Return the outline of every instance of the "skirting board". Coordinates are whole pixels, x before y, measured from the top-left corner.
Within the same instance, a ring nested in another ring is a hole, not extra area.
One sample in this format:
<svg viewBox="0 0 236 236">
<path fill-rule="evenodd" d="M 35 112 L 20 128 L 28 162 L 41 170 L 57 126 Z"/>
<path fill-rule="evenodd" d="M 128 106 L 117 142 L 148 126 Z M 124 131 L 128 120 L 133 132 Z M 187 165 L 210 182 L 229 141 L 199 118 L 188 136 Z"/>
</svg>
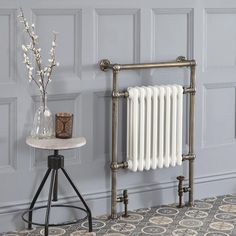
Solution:
<svg viewBox="0 0 236 236">
<path fill-rule="evenodd" d="M 167 182 L 165 183 L 148 185 L 142 186 L 133 187 L 128 189 L 129 195 L 129 204 L 128 206 L 129 210 L 146 207 L 154 206 L 164 204 L 173 203 L 178 201 L 177 190 L 177 184 L 172 182 Z M 207 176 L 195 178 L 195 199 L 200 199 L 208 197 L 227 194 L 236 192 L 236 186 L 235 181 L 236 177 L 236 173 L 223 173 L 225 174 Z M 22 212 L 27 209 L 29 203 L 15 203 L 15 202 L 6 207 L 0 207 L 0 233 L 15 230 L 23 229 L 25 225 L 21 218 Z M 83 194 L 86 200 L 92 211 L 93 217 L 98 215 L 109 214 L 110 210 L 110 192 L 108 191 L 106 192 L 97 193 L 89 194 Z M 58 200 L 58 204 L 67 202 L 65 203 L 80 204 L 76 202 L 77 198 L 73 196 L 66 198 Z M 123 207 L 121 203 L 118 206 L 118 211 L 122 211 Z M 188 194 L 184 194 L 184 200 L 187 201 L 188 199 Z M 46 204 L 46 201 L 42 201 L 38 204 Z M 68 214 L 62 212 L 60 215 L 66 216 Z M 55 219 L 54 215 L 53 217 L 54 221 Z"/>
</svg>

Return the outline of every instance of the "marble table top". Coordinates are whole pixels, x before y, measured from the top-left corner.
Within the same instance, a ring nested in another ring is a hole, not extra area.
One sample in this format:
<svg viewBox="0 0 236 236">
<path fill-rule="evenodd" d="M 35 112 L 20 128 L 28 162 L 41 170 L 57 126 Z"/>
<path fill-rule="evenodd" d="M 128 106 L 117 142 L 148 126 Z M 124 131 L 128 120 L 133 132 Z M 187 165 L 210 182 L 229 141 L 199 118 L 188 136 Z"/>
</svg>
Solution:
<svg viewBox="0 0 236 236">
<path fill-rule="evenodd" d="M 85 145 L 86 143 L 86 139 L 83 137 L 74 138 L 64 139 L 55 138 L 43 139 L 38 139 L 30 137 L 27 137 L 26 139 L 26 143 L 30 146 L 35 148 L 51 150 L 61 150 L 72 149 L 80 147 Z"/>
</svg>

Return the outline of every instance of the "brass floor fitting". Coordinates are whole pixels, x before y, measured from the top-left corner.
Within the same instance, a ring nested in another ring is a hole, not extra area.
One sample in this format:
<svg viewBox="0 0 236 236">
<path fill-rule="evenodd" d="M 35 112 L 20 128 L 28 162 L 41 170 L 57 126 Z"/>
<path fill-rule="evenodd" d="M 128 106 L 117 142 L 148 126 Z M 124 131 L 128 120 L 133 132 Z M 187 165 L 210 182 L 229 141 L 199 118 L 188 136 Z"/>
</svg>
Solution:
<svg viewBox="0 0 236 236">
<path fill-rule="evenodd" d="M 178 188 L 179 204 L 177 207 L 181 208 L 184 207 L 183 200 L 183 193 L 190 192 L 191 190 L 191 188 L 189 187 L 185 187 L 183 186 L 183 182 L 185 179 L 185 177 L 183 176 L 178 176 L 177 179 L 179 181 Z"/>
<path fill-rule="evenodd" d="M 123 213 L 122 217 L 126 217 L 130 216 L 128 214 L 128 191 L 126 190 L 123 191 L 123 196 L 118 197 L 117 200 L 118 203 L 123 203 L 124 205 L 124 215 Z"/>
</svg>

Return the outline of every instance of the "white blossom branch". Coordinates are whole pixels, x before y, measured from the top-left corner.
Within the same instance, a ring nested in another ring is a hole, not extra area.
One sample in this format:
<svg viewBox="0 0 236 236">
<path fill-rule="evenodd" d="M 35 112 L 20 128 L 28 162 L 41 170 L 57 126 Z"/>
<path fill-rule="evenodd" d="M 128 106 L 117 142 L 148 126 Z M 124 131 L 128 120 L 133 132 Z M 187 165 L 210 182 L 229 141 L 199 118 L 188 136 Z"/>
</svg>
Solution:
<svg viewBox="0 0 236 236">
<path fill-rule="evenodd" d="M 30 43 L 27 45 L 22 45 L 22 49 L 24 53 L 24 63 L 28 72 L 29 82 L 34 81 L 35 83 L 39 88 L 40 92 L 44 95 L 46 94 L 46 89 L 49 82 L 51 82 L 52 71 L 53 71 L 55 66 L 59 66 L 59 63 L 56 63 L 55 57 L 56 41 L 56 34 L 57 33 L 53 32 L 54 37 L 53 38 L 52 45 L 49 55 L 50 53 L 50 58 L 48 59 L 49 63 L 50 64 L 46 67 L 43 66 L 41 57 L 40 52 L 41 52 L 41 48 L 37 47 L 38 43 L 38 36 L 35 32 L 35 26 L 33 23 L 30 27 L 25 17 L 22 9 L 20 9 L 20 14 L 18 17 L 20 18 L 20 22 L 22 22 L 24 27 L 24 30 L 28 35 L 30 39 Z M 34 68 L 31 63 L 29 58 L 29 54 L 31 51 L 33 55 L 37 66 L 37 70 L 35 70 L 36 74 L 37 77 L 38 75 L 38 79 L 36 79 L 33 75 Z"/>
</svg>

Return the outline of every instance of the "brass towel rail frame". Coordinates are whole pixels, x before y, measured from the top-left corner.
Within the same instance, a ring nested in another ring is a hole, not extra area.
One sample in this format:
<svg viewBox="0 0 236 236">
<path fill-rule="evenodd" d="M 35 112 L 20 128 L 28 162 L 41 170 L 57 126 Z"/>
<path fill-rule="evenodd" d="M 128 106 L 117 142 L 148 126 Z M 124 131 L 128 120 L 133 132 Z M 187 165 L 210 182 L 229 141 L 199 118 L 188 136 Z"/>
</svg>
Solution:
<svg viewBox="0 0 236 236">
<path fill-rule="evenodd" d="M 118 147 L 118 105 L 119 107 L 118 99 L 122 97 L 128 97 L 129 95 L 127 91 L 123 92 L 119 91 L 118 80 L 118 75 L 121 70 L 125 70 L 161 68 L 180 67 L 190 67 L 190 83 L 189 87 L 184 87 L 183 94 L 189 94 L 189 114 L 188 137 L 188 141 L 189 147 L 188 154 L 183 154 L 182 161 L 189 161 L 189 177 L 188 179 L 189 185 L 186 187 L 183 186 L 184 176 L 178 176 L 177 178 L 179 181 L 178 189 L 179 201 L 179 207 L 183 207 L 182 198 L 184 192 L 189 192 L 189 198 L 188 205 L 193 207 L 194 201 L 193 197 L 194 191 L 194 161 L 195 157 L 194 150 L 194 137 L 195 115 L 195 104 L 196 82 L 196 60 L 188 60 L 181 56 L 174 61 L 169 62 L 151 63 L 129 64 L 111 64 L 109 60 L 105 59 L 100 61 L 100 69 L 103 71 L 113 70 L 113 79 L 112 102 L 112 155 L 111 170 L 112 174 L 111 189 L 112 187 L 111 196 L 111 218 L 116 220 L 117 216 L 117 202 L 123 202 L 125 207 L 125 211 L 124 216 L 127 217 L 128 216 L 127 209 L 128 199 L 128 195 L 127 190 L 124 189 L 123 196 L 117 197 L 117 173 L 118 169 L 123 168 L 127 168 L 128 166 L 127 162 L 122 162 L 118 163 L 117 149 Z"/>
</svg>

